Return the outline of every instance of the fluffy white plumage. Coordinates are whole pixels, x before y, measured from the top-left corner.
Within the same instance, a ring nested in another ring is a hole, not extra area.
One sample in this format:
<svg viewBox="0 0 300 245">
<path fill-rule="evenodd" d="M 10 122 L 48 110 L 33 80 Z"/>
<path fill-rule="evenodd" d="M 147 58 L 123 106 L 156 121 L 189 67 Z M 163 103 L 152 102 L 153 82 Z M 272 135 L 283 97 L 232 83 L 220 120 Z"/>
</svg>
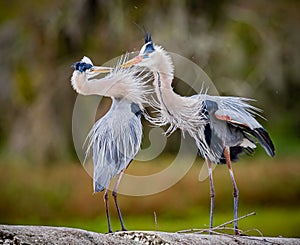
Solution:
<svg viewBox="0 0 300 245">
<path fill-rule="evenodd" d="M 74 90 L 78 93 L 84 95 L 99 95 L 116 98 L 123 98 L 136 103 L 140 106 L 146 102 L 146 97 L 151 91 L 147 86 L 147 82 L 152 79 L 151 78 L 150 74 L 143 69 L 137 67 L 133 67 L 129 69 L 123 69 L 118 65 L 126 60 L 126 56 L 120 59 L 119 64 L 107 75 L 104 78 L 100 75 L 94 72 L 95 69 L 100 67 L 94 66 L 93 65 L 92 61 L 86 56 L 80 61 L 92 65 L 92 68 L 85 71 L 86 72 L 81 72 L 78 70 L 74 70 L 71 79 L 71 84 Z"/>
<path fill-rule="evenodd" d="M 148 102 L 153 107 L 156 114 L 155 118 L 148 117 L 149 121 L 158 126 L 169 125 L 169 127 L 166 131 L 166 134 L 172 134 L 177 128 L 181 129 L 183 133 L 187 132 L 192 135 L 194 135 L 199 127 L 205 123 L 206 118 L 201 111 L 201 104 L 197 98 L 181 96 L 173 92 L 172 82 L 174 77 L 174 67 L 171 59 L 167 52 L 161 47 L 155 45 L 155 53 L 144 62 L 142 60 L 137 66 L 147 66 L 153 73 L 153 83 L 158 101 L 152 97 Z"/>
</svg>

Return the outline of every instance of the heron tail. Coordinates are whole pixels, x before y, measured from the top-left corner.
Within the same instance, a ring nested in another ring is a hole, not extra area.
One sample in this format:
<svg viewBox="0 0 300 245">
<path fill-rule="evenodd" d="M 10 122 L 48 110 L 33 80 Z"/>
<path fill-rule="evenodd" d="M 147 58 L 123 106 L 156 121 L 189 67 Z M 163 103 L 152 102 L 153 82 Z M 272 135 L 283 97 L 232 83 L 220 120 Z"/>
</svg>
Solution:
<svg viewBox="0 0 300 245">
<path fill-rule="evenodd" d="M 275 148 L 271 139 L 267 131 L 262 127 L 260 128 L 255 128 L 253 132 L 254 136 L 258 139 L 261 145 L 265 150 L 268 155 L 272 157 L 276 156 L 275 155 Z"/>
</svg>

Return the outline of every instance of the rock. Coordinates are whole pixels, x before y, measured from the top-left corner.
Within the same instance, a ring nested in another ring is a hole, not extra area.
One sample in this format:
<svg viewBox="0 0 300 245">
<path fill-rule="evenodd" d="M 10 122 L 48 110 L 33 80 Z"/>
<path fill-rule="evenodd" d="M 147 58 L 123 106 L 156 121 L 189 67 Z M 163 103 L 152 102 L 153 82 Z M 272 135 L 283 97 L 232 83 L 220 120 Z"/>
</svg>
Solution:
<svg viewBox="0 0 300 245">
<path fill-rule="evenodd" d="M 161 245 L 186 244 L 190 245 L 197 244 L 264 244 L 300 244 L 300 239 L 295 238 L 255 237 L 236 236 L 226 235 L 210 235 L 188 234 L 173 233 L 154 231 L 134 231 L 118 232 L 111 234 L 105 234 L 92 232 L 79 229 L 59 227 L 37 226 L 22 226 L 0 225 L 0 244 L 59 244 L 106 244 L 104 245 L 113 244 L 119 245 L 126 244 L 136 244 Z"/>
</svg>

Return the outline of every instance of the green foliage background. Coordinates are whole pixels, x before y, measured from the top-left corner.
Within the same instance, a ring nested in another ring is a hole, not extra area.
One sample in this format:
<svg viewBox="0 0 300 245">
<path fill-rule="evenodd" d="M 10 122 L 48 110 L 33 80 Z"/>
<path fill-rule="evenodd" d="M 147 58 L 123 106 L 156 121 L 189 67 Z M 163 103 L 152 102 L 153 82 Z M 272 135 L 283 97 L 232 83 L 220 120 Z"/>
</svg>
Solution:
<svg viewBox="0 0 300 245">
<path fill-rule="evenodd" d="M 167 50 L 184 56 L 196 63 L 208 74 L 222 95 L 246 96 L 257 99 L 256 105 L 264 110 L 264 116 L 269 120 L 261 123 L 268 129 L 275 143 L 277 156 L 271 161 L 260 149 L 257 155 L 250 159 L 246 157 L 236 167 L 236 173 L 241 190 L 241 211 L 259 210 L 256 220 L 248 218 L 243 224 L 250 229 L 259 227 L 266 235 L 279 235 L 300 236 L 296 227 L 300 227 L 299 206 L 300 194 L 299 171 L 300 119 L 300 62 L 299 1 L 224 1 L 125 1 L 77 0 L 59 1 L 55 0 L 29 1 L 0 1 L 0 148 L 0 223 L 67 225 L 101 231 L 106 230 L 101 197 L 92 196 L 91 180 L 85 173 L 76 156 L 72 140 L 71 126 L 72 112 L 76 95 L 69 82 L 72 71 L 71 65 L 85 54 L 99 65 L 127 51 L 139 50 L 143 42 L 141 33 L 137 25 L 144 26 L 152 35 L 155 42 Z M 154 197 L 137 198 L 125 197 L 121 200 L 125 217 L 128 216 L 129 229 L 154 229 L 152 217 L 153 210 L 158 214 L 159 229 L 172 230 L 203 226 L 208 223 L 208 186 L 197 182 L 198 169 L 169 190 Z M 215 222 L 231 218 L 231 185 L 226 178 L 226 185 L 221 182 L 228 175 L 224 167 L 222 174 L 216 173 L 220 182 L 217 193 L 219 200 Z M 158 162 L 163 166 L 169 161 L 165 159 L 136 167 L 144 174 L 157 168 Z M 182 95 L 189 94 L 175 82 L 175 89 Z M 171 155 L 175 152 L 171 144 L 166 148 Z M 167 201 L 169 197 L 173 200 L 172 205 Z"/>
</svg>

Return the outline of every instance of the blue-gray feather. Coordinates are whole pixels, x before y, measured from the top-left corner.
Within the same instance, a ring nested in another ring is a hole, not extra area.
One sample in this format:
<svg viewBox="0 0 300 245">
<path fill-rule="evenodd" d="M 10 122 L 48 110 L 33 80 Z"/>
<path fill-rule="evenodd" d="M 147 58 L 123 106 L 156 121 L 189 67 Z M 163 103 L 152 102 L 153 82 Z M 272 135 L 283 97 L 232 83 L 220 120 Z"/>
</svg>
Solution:
<svg viewBox="0 0 300 245">
<path fill-rule="evenodd" d="M 255 147 L 255 138 L 256 138 L 269 155 L 273 157 L 275 153 L 274 146 L 267 132 L 255 118 L 260 110 L 247 103 L 250 100 L 238 97 L 223 97 L 211 96 L 204 94 L 192 96 L 202 101 L 202 113 L 207 117 L 207 124 L 200 130 L 203 132 L 200 141 L 199 153 L 206 158 L 215 163 L 225 163 L 225 159 L 223 154 L 223 150 L 226 145 L 230 150 L 230 156 L 232 161 L 238 161 L 239 155 L 245 151 L 252 153 Z"/>
<path fill-rule="evenodd" d="M 113 99 L 113 103 L 109 112 L 95 123 L 88 136 L 88 146 L 87 153 L 92 151 L 94 166 L 94 192 L 99 192 L 109 187 L 110 179 L 118 175 L 124 168 L 125 170 L 138 151 L 141 143 L 142 135 L 142 128 L 140 112 L 138 105 L 124 99 L 120 100 Z M 136 111 L 132 110 L 134 107 Z"/>
</svg>

